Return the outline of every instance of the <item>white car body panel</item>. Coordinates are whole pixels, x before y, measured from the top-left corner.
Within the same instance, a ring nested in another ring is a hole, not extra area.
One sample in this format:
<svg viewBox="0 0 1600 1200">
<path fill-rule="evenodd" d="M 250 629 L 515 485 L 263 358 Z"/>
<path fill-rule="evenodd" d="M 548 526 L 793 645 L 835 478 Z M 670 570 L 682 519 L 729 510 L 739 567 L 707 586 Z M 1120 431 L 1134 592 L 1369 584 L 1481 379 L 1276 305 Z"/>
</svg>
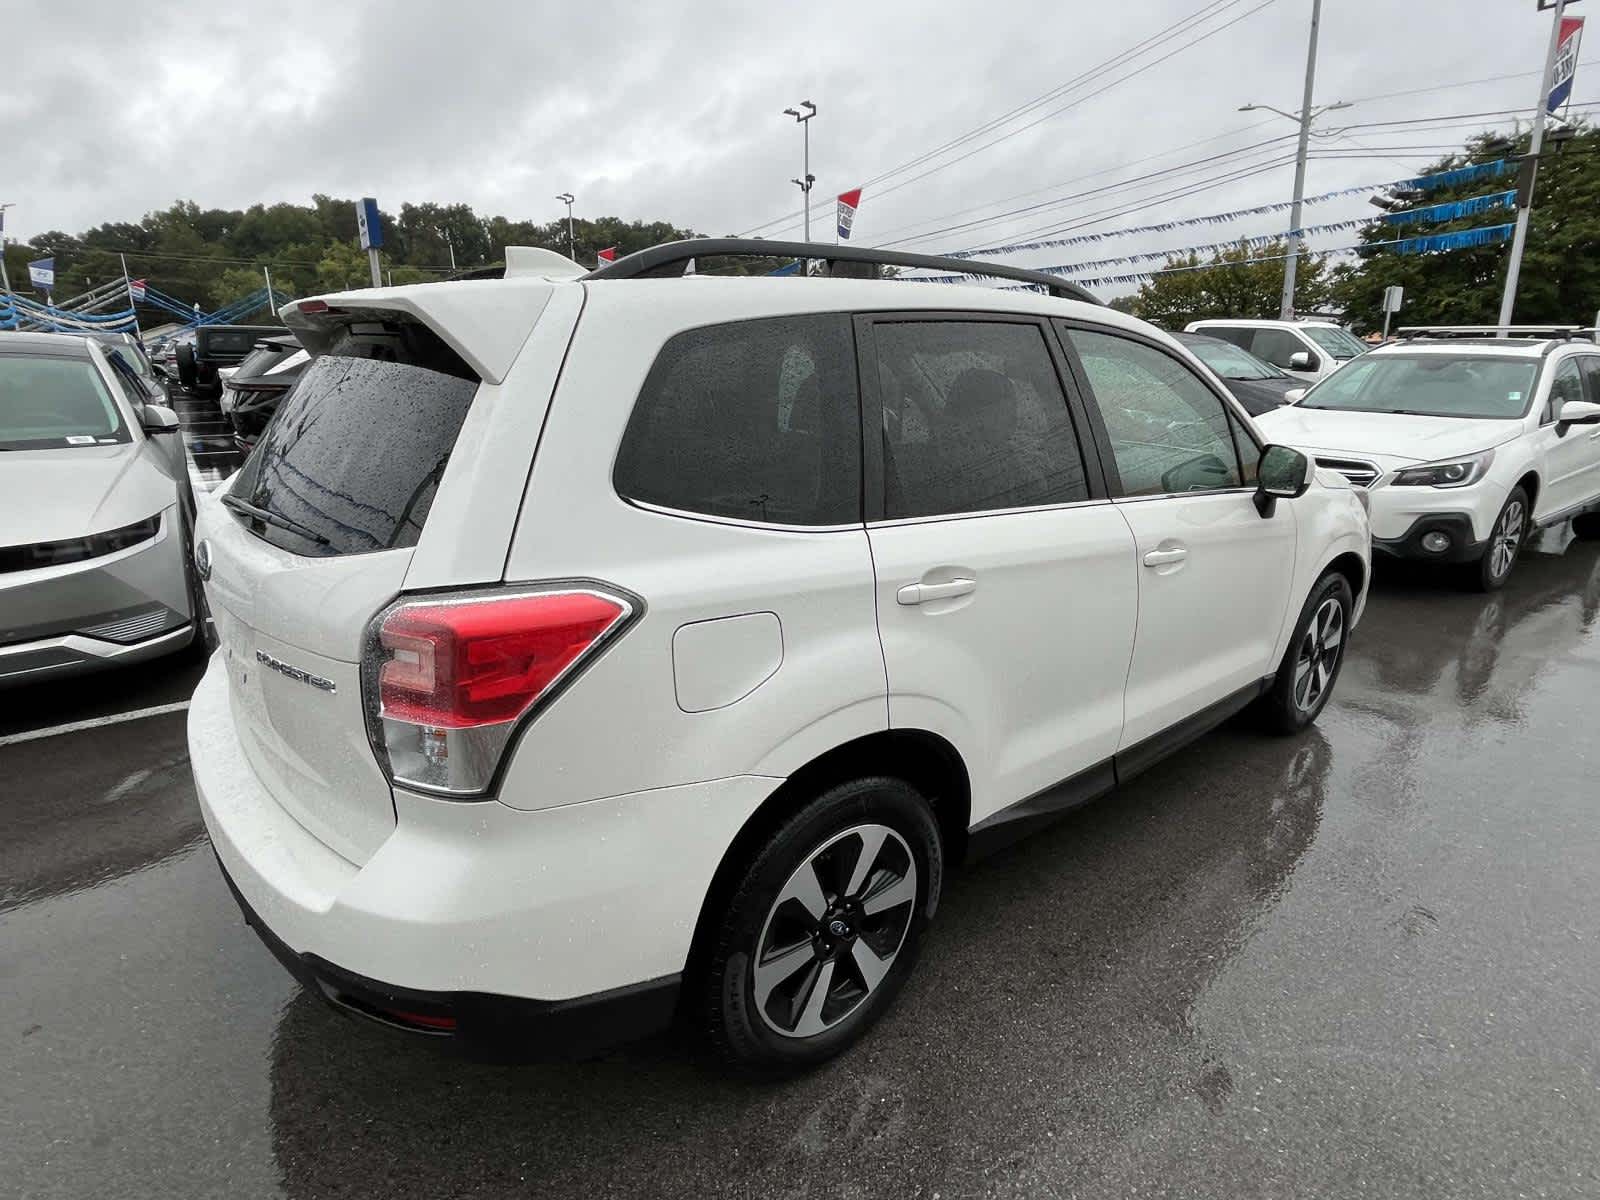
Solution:
<svg viewBox="0 0 1600 1200">
<path fill-rule="evenodd" d="M 953 743 L 968 768 L 974 822 L 1108 759 L 1116 752 L 1123 727 L 1123 694 L 1134 644 L 1138 591 L 1132 534 L 1114 505 L 1104 501 L 1050 508 L 887 523 L 869 529 L 878 583 L 877 607 L 888 678 L 888 714 L 893 727 L 930 730 Z M 967 595 L 912 604 L 898 602 L 902 587 L 971 578 L 976 588 Z"/>
<path fill-rule="evenodd" d="M 1206 495 L 1153 497 L 1118 501 L 1116 505 L 1134 533 L 1138 566 L 1138 637 L 1126 685 L 1125 726 L 1119 749 L 1131 747 L 1272 673 L 1276 669 L 1279 632 L 1290 606 L 1296 553 L 1295 501 L 1279 504 L 1266 520 L 1255 509 L 1251 490 Z M 1181 551 L 1188 556 L 1172 563 L 1146 563 L 1146 556 Z"/>
</svg>

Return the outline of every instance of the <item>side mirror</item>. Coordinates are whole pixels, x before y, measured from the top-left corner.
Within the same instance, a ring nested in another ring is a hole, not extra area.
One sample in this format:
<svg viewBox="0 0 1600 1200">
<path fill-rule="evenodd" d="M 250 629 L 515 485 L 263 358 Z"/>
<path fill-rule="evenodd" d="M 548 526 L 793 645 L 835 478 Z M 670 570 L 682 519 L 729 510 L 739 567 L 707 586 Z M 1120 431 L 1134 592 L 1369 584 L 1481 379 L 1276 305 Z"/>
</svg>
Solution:
<svg viewBox="0 0 1600 1200">
<path fill-rule="evenodd" d="M 1318 369 L 1318 359 L 1309 351 L 1302 350 L 1291 353 L 1288 363 L 1288 370 L 1305 371 L 1313 371 Z"/>
<path fill-rule="evenodd" d="M 1562 404 L 1557 414 L 1557 434 L 1564 434 L 1567 427 L 1577 424 L 1591 425 L 1600 423 L 1600 404 L 1574 400 L 1568 400 Z"/>
<path fill-rule="evenodd" d="M 175 411 L 166 406 L 154 404 L 145 404 L 140 411 L 141 428 L 149 435 L 176 433 L 181 429 L 179 419 Z"/>
<path fill-rule="evenodd" d="M 1262 453 L 1258 466 L 1258 484 L 1254 500 L 1257 510 L 1263 518 L 1269 518 L 1274 514 L 1277 499 L 1297 499 L 1309 489 L 1312 473 L 1312 463 L 1306 455 L 1287 446 L 1269 445 Z"/>
<path fill-rule="evenodd" d="M 1303 399 L 1309 389 L 1302 387 L 1287 390 L 1283 395 L 1284 403 L 1290 405 L 1296 404 Z"/>
</svg>

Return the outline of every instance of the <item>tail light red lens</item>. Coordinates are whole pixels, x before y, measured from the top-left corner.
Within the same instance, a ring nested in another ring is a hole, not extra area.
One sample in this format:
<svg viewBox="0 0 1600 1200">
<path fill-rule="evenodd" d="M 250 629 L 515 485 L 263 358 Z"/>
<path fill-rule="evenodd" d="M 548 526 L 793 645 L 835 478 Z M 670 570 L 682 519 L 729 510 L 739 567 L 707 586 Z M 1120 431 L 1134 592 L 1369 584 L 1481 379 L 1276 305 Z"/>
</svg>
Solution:
<svg viewBox="0 0 1600 1200">
<path fill-rule="evenodd" d="M 379 755 L 387 758 L 392 780 L 447 794 L 477 794 L 488 787 L 518 722 L 557 689 L 581 663 L 622 631 L 638 610 L 635 603 L 621 594 L 587 587 L 512 593 L 498 592 L 401 601 L 379 619 L 369 669 L 368 705 Z"/>
</svg>

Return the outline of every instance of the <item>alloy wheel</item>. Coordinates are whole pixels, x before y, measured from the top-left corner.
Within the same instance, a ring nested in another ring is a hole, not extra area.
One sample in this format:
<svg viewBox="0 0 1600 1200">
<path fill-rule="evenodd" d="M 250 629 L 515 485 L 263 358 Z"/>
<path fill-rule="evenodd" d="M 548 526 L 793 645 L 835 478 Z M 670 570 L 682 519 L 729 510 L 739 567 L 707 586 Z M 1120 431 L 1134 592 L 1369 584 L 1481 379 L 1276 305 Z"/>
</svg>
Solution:
<svg viewBox="0 0 1600 1200">
<path fill-rule="evenodd" d="M 764 1023 L 781 1037 L 806 1038 L 826 1031 L 856 1011 L 877 989 L 898 959 L 913 918 L 918 885 L 916 862 L 905 839 L 889 826 L 874 823 L 854 826 L 830 837 L 804 860 L 781 889 L 764 922 L 752 962 L 755 1007 Z"/>
<path fill-rule="evenodd" d="M 1336 596 L 1329 596 L 1317 609 L 1303 636 L 1297 657 L 1292 694 L 1296 705 L 1302 712 L 1313 712 L 1323 700 L 1332 681 L 1343 647 L 1345 627 L 1344 607 Z"/>
<path fill-rule="evenodd" d="M 1510 570 L 1518 554 L 1526 523 L 1524 506 L 1520 500 L 1514 499 L 1507 504 L 1491 533 L 1490 568 L 1495 580 L 1504 577 Z"/>
</svg>

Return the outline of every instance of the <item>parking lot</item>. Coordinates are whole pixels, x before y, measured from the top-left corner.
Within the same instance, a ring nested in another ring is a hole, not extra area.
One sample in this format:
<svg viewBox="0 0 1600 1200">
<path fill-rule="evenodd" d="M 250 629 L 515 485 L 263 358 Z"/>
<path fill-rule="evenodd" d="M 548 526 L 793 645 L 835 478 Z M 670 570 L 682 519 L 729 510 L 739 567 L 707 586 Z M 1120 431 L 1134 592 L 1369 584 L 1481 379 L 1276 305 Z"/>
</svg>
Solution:
<svg viewBox="0 0 1600 1200">
<path fill-rule="evenodd" d="M 4 1193 L 23 1195 L 460 1195 L 511 1191 L 676 1195 L 1576 1196 L 1598 1192 L 1600 989 L 1592 899 L 1600 887 L 1600 847 L 1590 749 L 1600 664 L 1600 547 L 1544 533 L 1503 593 L 1473 596 L 1429 578 L 1390 571 L 1379 579 L 1331 707 L 1304 738 L 1274 741 L 1235 722 L 1103 802 L 952 878 L 918 970 L 898 1005 L 855 1052 L 784 1084 L 731 1081 L 675 1039 L 640 1045 L 596 1062 L 519 1069 L 466 1064 L 333 1013 L 297 989 L 244 925 L 215 867 L 191 789 L 181 705 L 202 669 L 194 658 L 4 695 L 0 740 L 9 834 L 0 845 L 0 973 L 7 996 L 0 1106 L 9 1115 Z"/>
</svg>

